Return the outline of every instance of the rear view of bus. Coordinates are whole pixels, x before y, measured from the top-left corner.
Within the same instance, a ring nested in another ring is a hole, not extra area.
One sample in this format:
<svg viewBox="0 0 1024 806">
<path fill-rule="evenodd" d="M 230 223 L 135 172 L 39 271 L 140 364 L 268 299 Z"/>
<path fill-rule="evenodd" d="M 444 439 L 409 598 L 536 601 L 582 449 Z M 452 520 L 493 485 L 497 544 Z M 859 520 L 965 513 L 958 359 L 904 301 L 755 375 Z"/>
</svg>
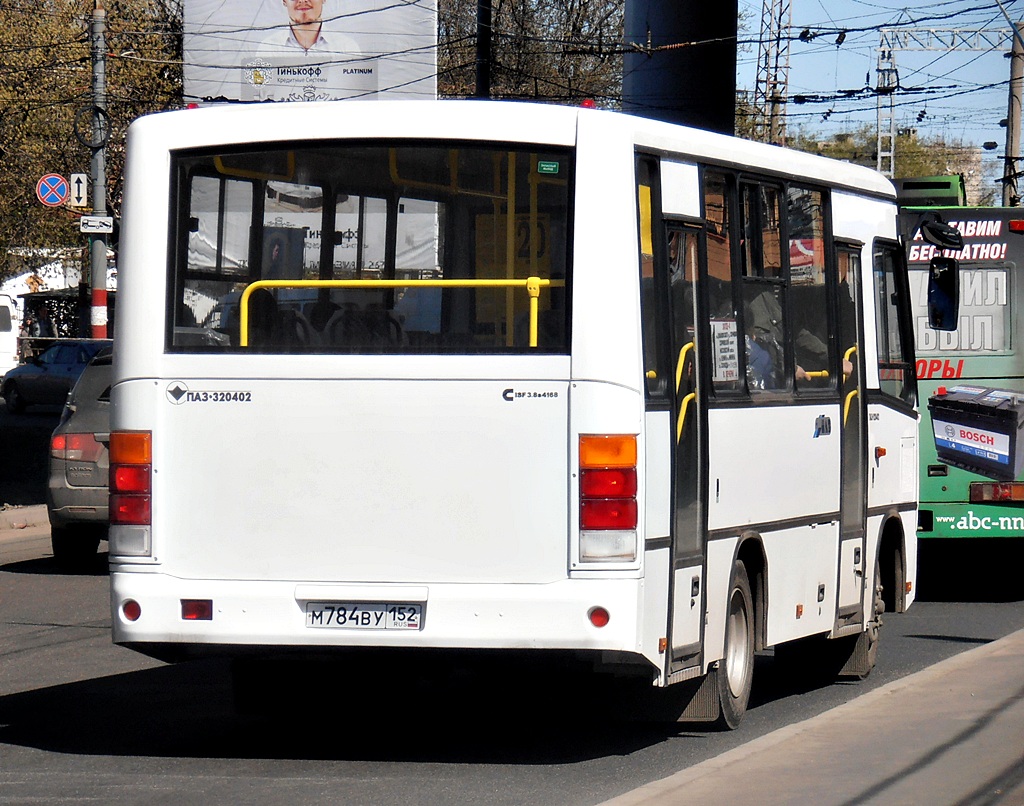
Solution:
<svg viewBox="0 0 1024 806">
<path fill-rule="evenodd" d="M 873 172 L 767 146 L 613 113 L 525 104 L 378 102 L 268 105 L 177 112 L 136 121 L 129 136 L 111 442 L 111 578 L 114 641 L 163 659 L 222 653 L 236 657 L 236 692 L 251 689 L 251 669 L 293 658 L 345 659 L 350 674 L 367 658 L 413 674 L 426 660 L 554 662 L 558 668 L 628 677 L 678 716 L 737 726 L 750 696 L 755 649 L 807 639 L 806 662 L 864 677 L 874 664 L 882 610 L 908 607 L 914 598 L 917 440 L 911 325 L 892 186 Z"/>
<path fill-rule="evenodd" d="M 907 243 L 916 328 L 917 373 L 921 391 L 921 500 L 919 538 L 943 540 L 963 558 L 973 556 L 984 546 L 995 551 L 1005 538 L 1019 538 L 1024 532 L 1024 360 L 1017 336 L 1024 293 L 1019 274 L 1024 258 L 1024 212 L 1019 208 L 939 207 L 903 207 L 900 221 Z M 928 328 L 927 266 L 940 251 L 922 240 L 920 224 L 937 217 L 962 235 L 963 248 L 943 253 L 958 259 L 960 304 L 956 326 L 943 332 Z M 957 539 L 972 539 L 971 546 L 953 544 Z"/>
<path fill-rule="evenodd" d="M 554 116 L 541 147 L 513 113 L 488 125 L 482 141 L 376 138 L 373 126 L 452 134 L 451 121 L 412 125 L 399 108 L 355 124 L 347 106 L 237 115 L 238 110 L 205 110 L 140 120 L 132 132 L 124 253 L 112 462 L 112 549 L 116 639 L 158 656 L 176 657 L 207 648 L 302 646 L 622 647 L 629 618 L 600 631 L 588 614 L 597 606 L 622 615 L 636 608 L 636 492 L 602 494 L 592 529 L 577 529 L 568 490 L 578 474 L 576 445 L 569 443 L 569 239 L 575 112 Z M 606 418 L 613 433 L 594 435 L 620 476 L 636 475 L 636 412 Z M 575 569 L 594 568 L 599 580 L 569 580 L 568 559 Z M 612 388 L 601 403 L 613 407 L 624 395 Z M 294 140 L 295 131 L 321 132 L 321 139 Z M 245 144 L 260 125 L 260 143 Z M 345 141 L 322 136 L 346 130 Z"/>
</svg>

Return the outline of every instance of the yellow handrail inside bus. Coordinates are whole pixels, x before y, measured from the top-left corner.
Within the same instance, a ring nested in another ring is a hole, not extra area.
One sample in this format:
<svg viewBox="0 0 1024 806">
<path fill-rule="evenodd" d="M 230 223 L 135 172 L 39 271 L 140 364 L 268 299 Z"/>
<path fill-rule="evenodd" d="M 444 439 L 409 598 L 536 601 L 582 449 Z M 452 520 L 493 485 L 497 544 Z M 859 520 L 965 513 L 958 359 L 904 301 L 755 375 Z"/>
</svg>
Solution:
<svg viewBox="0 0 1024 806">
<path fill-rule="evenodd" d="M 677 420 L 677 428 L 676 441 L 677 445 L 681 439 L 684 427 L 687 409 L 689 405 L 696 397 L 696 392 L 691 392 L 684 397 L 681 402 L 679 414 Z"/>
<path fill-rule="evenodd" d="M 362 280 L 261 280 L 249 284 L 242 293 L 239 305 L 240 333 L 239 340 L 242 347 L 248 347 L 249 312 L 248 303 L 253 292 L 261 288 L 374 288 L 378 289 L 401 288 L 525 288 L 529 296 L 530 311 L 529 346 L 536 348 L 538 337 L 539 290 L 544 287 L 563 287 L 566 281 L 532 277 L 522 279 L 459 279 L 389 280 L 370 279 Z"/>
<path fill-rule="evenodd" d="M 847 395 L 844 402 L 843 421 L 844 427 L 847 421 L 849 411 L 854 397 L 858 396 L 858 390 L 854 389 Z"/>
<path fill-rule="evenodd" d="M 846 361 L 852 363 L 851 356 L 858 351 L 857 345 L 855 344 L 847 350 L 844 354 L 844 366 Z M 844 369 L 844 382 L 849 378 L 849 374 L 847 374 Z"/>
<path fill-rule="evenodd" d="M 686 358 L 688 352 L 694 348 L 694 342 L 692 341 L 683 346 L 680 350 L 677 362 L 675 377 L 675 391 L 678 392 L 680 385 Z"/>
<path fill-rule="evenodd" d="M 813 379 L 828 378 L 830 374 L 828 370 L 821 370 L 819 371 L 804 371 L 805 378 Z"/>
</svg>

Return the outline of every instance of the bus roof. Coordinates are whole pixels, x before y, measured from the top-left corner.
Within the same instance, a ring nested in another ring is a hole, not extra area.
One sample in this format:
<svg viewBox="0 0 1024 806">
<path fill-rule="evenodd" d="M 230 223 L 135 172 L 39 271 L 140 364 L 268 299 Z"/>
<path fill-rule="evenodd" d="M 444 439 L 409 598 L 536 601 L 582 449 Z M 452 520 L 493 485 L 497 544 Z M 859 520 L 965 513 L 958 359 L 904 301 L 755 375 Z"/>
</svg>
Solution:
<svg viewBox="0 0 1024 806">
<path fill-rule="evenodd" d="M 358 101 L 224 105 L 154 114 L 138 119 L 130 128 L 149 138 L 165 139 L 168 149 L 201 148 L 232 142 L 294 141 L 305 137 L 312 139 L 393 137 L 399 128 L 409 139 L 482 140 L 496 142 L 543 143 L 573 147 L 582 126 L 631 139 L 643 147 L 736 166 L 750 165 L 782 175 L 799 175 L 803 178 L 895 199 L 896 192 L 891 182 L 874 169 L 725 135 L 616 112 L 527 102 L 471 100 L 408 101 Z"/>
</svg>

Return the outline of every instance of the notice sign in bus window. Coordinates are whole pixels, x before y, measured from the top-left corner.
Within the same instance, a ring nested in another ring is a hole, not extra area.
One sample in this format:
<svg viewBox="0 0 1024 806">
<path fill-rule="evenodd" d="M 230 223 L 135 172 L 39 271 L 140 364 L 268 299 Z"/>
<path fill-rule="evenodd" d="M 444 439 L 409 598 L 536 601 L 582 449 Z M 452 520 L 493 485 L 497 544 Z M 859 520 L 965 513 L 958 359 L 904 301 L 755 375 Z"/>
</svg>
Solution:
<svg viewBox="0 0 1024 806">
<path fill-rule="evenodd" d="M 713 347 L 713 379 L 715 383 L 726 383 L 739 380 L 739 346 L 737 325 L 734 320 L 711 320 Z"/>
</svg>

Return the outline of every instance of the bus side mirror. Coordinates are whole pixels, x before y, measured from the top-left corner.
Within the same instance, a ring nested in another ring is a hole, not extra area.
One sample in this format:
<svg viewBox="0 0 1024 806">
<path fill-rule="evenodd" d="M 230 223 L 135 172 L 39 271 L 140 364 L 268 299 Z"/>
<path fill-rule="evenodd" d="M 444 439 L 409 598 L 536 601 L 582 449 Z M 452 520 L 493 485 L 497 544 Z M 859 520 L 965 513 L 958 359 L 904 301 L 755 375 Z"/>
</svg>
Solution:
<svg viewBox="0 0 1024 806">
<path fill-rule="evenodd" d="M 941 221 L 932 220 L 920 223 L 920 234 L 926 242 L 942 249 L 954 249 L 959 250 L 963 249 L 963 237 L 961 232 L 953 227 Z"/>
<path fill-rule="evenodd" d="M 959 262 L 954 258 L 938 256 L 930 260 L 927 296 L 929 326 L 935 330 L 954 331 L 958 328 L 959 289 Z"/>
</svg>

